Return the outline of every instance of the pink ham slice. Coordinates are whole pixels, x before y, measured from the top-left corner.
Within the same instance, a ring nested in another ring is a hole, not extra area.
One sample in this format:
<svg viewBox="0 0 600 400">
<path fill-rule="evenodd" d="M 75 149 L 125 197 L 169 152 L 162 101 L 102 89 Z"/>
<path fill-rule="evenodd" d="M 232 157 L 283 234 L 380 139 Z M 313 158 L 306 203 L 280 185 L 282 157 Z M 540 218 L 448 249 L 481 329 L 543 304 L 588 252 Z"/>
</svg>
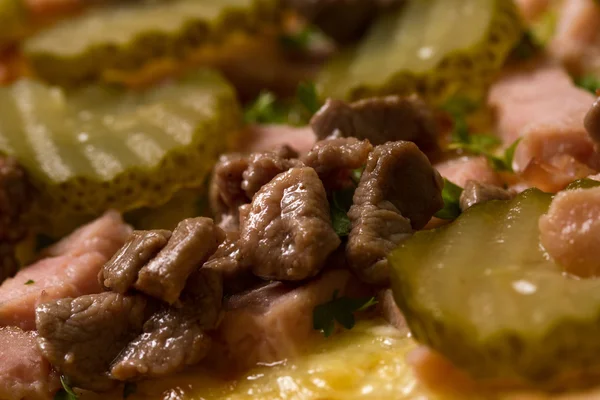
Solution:
<svg viewBox="0 0 600 400">
<path fill-rule="evenodd" d="M 296 288 L 292 288 L 281 283 L 273 283 L 245 294 L 233 296 L 225 305 L 227 310 L 215 336 L 219 342 L 210 356 L 208 365 L 217 366 L 222 370 L 230 373 L 243 371 L 260 363 L 273 363 L 297 356 L 323 334 L 313 329 L 313 309 L 318 305 L 330 301 L 336 289 L 341 295 L 356 296 L 366 295 L 363 288 L 354 276 L 346 270 L 331 270 L 307 285 Z"/>
<path fill-rule="evenodd" d="M 25 332 L 16 327 L 2 327 L 0 331 L 0 399 L 15 400 L 25 399 L 30 400 L 49 399 L 60 386 L 58 375 L 52 369 L 49 363 L 43 357 L 37 346 L 36 332 Z"/>
<path fill-rule="evenodd" d="M 539 65 L 528 68 L 509 72 L 493 85 L 487 102 L 496 111 L 498 131 L 505 144 L 509 145 L 519 138 L 523 140 L 516 149 L 513 168 L 532 184 L 548 191 L 558 191 L 571 181 L 589 175 L 599 164 L 599 156 L 594 150 L 594 146 L 583 125 L 584 117 L 595 99 L 591 94 L 576 87 L 567 73 L 560 67 L 549 65 Z"/>
<path fill-rule="evenodd" d="M 17 326 L 24 330 L 35 330 L 35 308 L 39 303 L 66 297 L 76 297 L 87 294 L 98 293 L 102 290 L 97 278 L 100 268 L 124 243 L 131 231 L 130 227 L 124 223 L 117 212 L 109 211 L 102 217 L 87 225 L 80 228 L 45 252 L 47 257 L 22 270 L 13 278 L 6 280 L 0 287 L 0 326 Z"/>
<path fill-rule="evenodd" d="M 555 35 L 549 47 L 550 54 L 555 57 L 566 65 L 568 69 L 577 74 L 596 73 L 600 72 L 600 7 L 596 0 L 569 0 L 563 2 L 560 12 Z"/>
<path fill-rule="evenodd" d="M 500 186 L 502 182 L 498 174 L 484 157 L 472 157 L 462 157 L 446 161 L 435 165 L 436 168 L 443 177 L 463 188 L 469 180 L 474 180 L 478 182 Z"/>
</svg>

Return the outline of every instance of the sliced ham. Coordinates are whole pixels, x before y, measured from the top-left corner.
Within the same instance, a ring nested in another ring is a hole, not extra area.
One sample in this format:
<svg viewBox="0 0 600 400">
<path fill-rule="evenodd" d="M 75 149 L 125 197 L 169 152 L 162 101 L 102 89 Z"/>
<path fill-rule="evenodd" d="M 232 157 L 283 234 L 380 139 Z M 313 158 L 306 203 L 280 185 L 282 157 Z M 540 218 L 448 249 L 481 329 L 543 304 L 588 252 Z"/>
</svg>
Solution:
<svg viewBox="0 0 600 400">
<path fill-rule="evenodd" d="M 450 160 L 434 165 L 439 173 L 445 178 L 459 186 L 464 187 L 469 180 L 474 180 L 478 182 L 501 186 L 502 182 L 498 174 L 484 157 L 474 157 L 470 156 Z"/>
<path fill-rule="evenodd" d="M 24 330 L 35 330 L 35 308 L 39 303 L 66 297 L 76 297 L 87 294 L 98 293 L 102 290 L 97 278 L 100 269 L 124 243 L 131 231 L 130 227 L 124 223 L 118 213 L 111 211 L 93 222 L 80 228 L 45 252 L 47 257 L 20 271 L 14 278 L 8 279 L 0 286 L 0 326 L 17 326 Z"/>
<path fill-rule="evenodd" d="M 348 270 L 334 270 L 325 273 L 313 282 L 296 288 L 278 282 L 272 283 L 244 294 L 232 296 L 224 305 L 227 310 L 215 336 L 218 342 L 209 358 L 209 366 L 217 365 L 227 372 L 243 371 L 259 363 L 271 363 L 281 361 L 298 355 L 308 348 L 312 342 L 323 334 L 314 330 L 312 317 L 315 306 L 330 301 L 336 289 L 340 295 L 364 295 L 358 282 Z"/>
<path fill-rule="evenodd" d="M 307 127 L 298 128 L 286 125 L 253 125 L 243 132 L 239 140 L 237 147 L 237 151 L 246 153 L 272 151 L 280 146 L 287 145 L 299 153 L 304 153 L 311 150 L 317 139 L 311 128 Z"/>
<path fill-rule="evenodd" d="M 583 177 L 598 168 L 600 158 L 594 150 L 594 145 L 584 127 L 583 122 L 586 114 L 595 99 L 591 94 L 576 87 L 567 73 L 558 66 L 536 64 L 523 69 L 510 71 L 494 84 L 489 94 L 488 103 L 496 111 L 498 132 L 507 146 L 522 137 L 515 153 L 513 168 L 527 179 L 530 183 L 549 191 L 556 191 L 561 189 L 572 180 Z"/>
<path fill-rule="evenodd" d="M 562 2 L 555 34 L 549 48 L 550 53 L 566 65 L 568 69 L 577 74 L 600 72 L 600 7 L 596 0 L 570 0 Z"/>
<path fill-rule="evenodd" d="M 58 374 L 53 371 L 48 361 L 44 359 L 37 345 L 36 332 L 26 332 L 16 327 L 2 327 L 0 331 L 0 399 L 13 400 L 28 399 L 26 400 L 50 399 L 54 392 L 59 389 L 60 385 Z"/>
</svg>

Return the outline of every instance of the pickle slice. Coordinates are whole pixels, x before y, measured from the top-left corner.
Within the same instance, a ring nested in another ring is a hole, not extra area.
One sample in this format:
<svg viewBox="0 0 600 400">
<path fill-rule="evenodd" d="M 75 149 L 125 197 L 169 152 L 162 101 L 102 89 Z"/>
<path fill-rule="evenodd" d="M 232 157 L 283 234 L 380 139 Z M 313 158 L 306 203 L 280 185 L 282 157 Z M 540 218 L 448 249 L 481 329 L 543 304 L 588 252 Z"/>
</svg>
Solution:
<svg viewBox="0 0 600 400">
<path fill-rule="evenodd" d="M 127 92 L 112 88 L 91 87 L 70 93 L 29 80 L 21 80 L 9 87 L 0 89 L 0 152 L 15 156 L 28 172 L 39 192 L 39 218 L 53 231 L 63 232 L 82 221 L 77 218 L 93 216 L 109 208 L 126 211 L 145 206 L 153 207 L 163 204 L 181 187 L 196 187 L 201 185 L 218 154 L 224 150 L 231 135 L 241 126 L 241 113 L 233 90 L 215 71 L 199 70 L 173 82 L 140 92 Z"/>
<path fill-rule="evenodd" d="M 318 78 L 319 93 L 325 97 L 352 100 L 374 96 L 394 94 L 405 95 L 415 92 L 430 101 L 439 103 L 458 92 L 463 96 L 479 98 L 494 74 L 500 69 L 509 53 L 522 35 L 523 27 L 513 2 L 504 0 L 421 0 L 408 2 L 405 6 L 382 17 L 358 45 L 335 58 L 328 64 Z"/>
<path fill-rule="evenodd" d="M 35 74 L 50 83 L 69 86 L 138 70 L 155 60 L 186 60 L 202 46 L 219 43 L 236 32 L 255 32 L 263 29 L 277 18 L 277 0 L 183 0 L 153 1 L 147 0 L 90 8 L 80 15 L 64 20 L 28 39 L 24 45 L 24 52 Z"/>
<path fill-rule="evenodd" d="M 468 209 L 454 223 L 436 230 L 418 232 L 390 255 L 393 287 L 396 300 L 403 311 L 415 338 L 443 354 L 458 366 L 464 368 L 477 378 L 524 383 L 550 389 L 597 382 L 600 365 L 600 279 L 580 280 L 564 275 L 560 267 L 549 258 L 540 244 L 538 224 L 539 217 L 548 209 L 552 196 L 531 188 L 509 201 L 491 201 Z"/>
</svg>

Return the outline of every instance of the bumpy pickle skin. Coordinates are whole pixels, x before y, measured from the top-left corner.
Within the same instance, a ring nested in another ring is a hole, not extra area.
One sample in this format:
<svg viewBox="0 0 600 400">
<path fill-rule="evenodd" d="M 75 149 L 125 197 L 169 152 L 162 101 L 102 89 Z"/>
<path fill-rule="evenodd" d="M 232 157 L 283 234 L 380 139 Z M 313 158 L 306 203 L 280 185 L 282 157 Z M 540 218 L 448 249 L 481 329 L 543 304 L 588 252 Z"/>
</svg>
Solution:
<svg viewBox="0 0 600 400">
<path fill-rule="evenodd" d="M 141 92 L 128 92 L 113 88 L 91 87 L 79 91 L 67 92 L 29 80 L 23 80 L 0 90 L 0 152 L 16 157 L 28 172 L 38 193 L 36 217 L 43 232 L 52 236 L 63 234 L 85 220 L 111 208 L 126 212 L 141 207 L 156 207 L 166 202 L 181 188 L 201 186 L 218 154 L 226 149 L 229 139 L 241 126 L 241 112 L 233 89 L 218 73 L 208 70 L 199 70 L 179 79 Z"/>
<path fill-rule="evenodd" d="M 418 232 L 390 255 L 393 287 L 396 301 L 404 313 L 415 339 L 442 353 L 457 366 L 466 370 L 474 377 L 495 382 L 507 382 L 548 389 L 557 389 L 594 384 L 600 372 L 600 281 L 596 279 L 580 280 L 564 275 L 560 267 L 549 258 L 540 244 L 538 225 L 539 218 L 549 207 L 551 195 L 531 188 L 509 201 L 491 201 L 468 209 L 454 223 L 436 230 Z"/>
<path fill-rule="evenodd" d="M 407 95 L 416 92 L 429 101 L 439 104 L 456 93 L 476 99 L 480 98 L 488 85 L 522 35 L 523 25 L 513 2 L 504 0 L 424 0 L 407 2 L 406 6 L 384 16 L 373 26 L 368 34 L 357 46 L 346 51 L 332 60 L 321 73 L 317 81 L 320 96 L 351 100 L 375 96 L 394 94 Z"/>
<path fill-rule="evenodd" d="M 24 44 L 24 53 L 35 75 L 50 83 L 65 86 L 75 86 L 88 82 L 101 80 L 116 81 L 123 80 L 150 65 L 186 63 L 201 48 L 215 46 L 236 33 L 255 33 L 275 24 L 278 14 L 278 0 L 180 0 L 158 1 L 143 0 L 90 8 L 80 15 L 64 20 L 26 40 Z"/>
</svg>

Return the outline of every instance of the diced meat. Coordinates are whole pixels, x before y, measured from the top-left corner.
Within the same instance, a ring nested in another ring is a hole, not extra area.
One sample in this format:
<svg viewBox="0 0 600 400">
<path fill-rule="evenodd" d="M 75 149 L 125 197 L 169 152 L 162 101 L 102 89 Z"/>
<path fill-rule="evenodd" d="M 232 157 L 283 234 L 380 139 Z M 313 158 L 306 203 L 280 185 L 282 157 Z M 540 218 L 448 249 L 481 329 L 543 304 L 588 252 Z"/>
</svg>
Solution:
<svg viewBox="0 0 600 400">
<path fill-rule="evenodd" d="M 407 325 L 404 316 L 397 305 L 395 301 L 393 293 L 391 289 L 384 289 L 379 291 L 377 295 L 377 306 L 379 313 L 383 316 L 386 321 L 396 328 L 400 330 L 407 330 Z"/>
<path fill-rule="evenodd" d="M 309 151 L 314 145 L 316 141 L 316 137 L 311 128 L 307 127 L 297 128 L 286 125 L 252 125 L 245 131 L 237 145 L 237 151 L 247 153 L 271 151 L 276 148 L 285 145 L 289 146 L 297 152 L 302 153 Z"/>
<path fill-rule="evenodd" d="M 528 21 L 534 21 L 542 14 L 547 10 L 550 4 L 550 0 L 517 0 L 516 3 L 520 10 L 522 16 Z"/>
<path fill-rule="evenodd" d="M 2 327 L 0 331 L 0 399 L 14 399 L 49 400 L 60 387 L 58 375 L 52 368 L 49 362 L 42 356 L 37 344 L 37 332 L 25 332 L 16 327 Z"/>
<path fill-rule="evenodd" d="M 51 256 L 23 269 L 13 278 L 6 280 L 0 287 L 0 326 L 14 325 L 26 330 L 35 330 L 35 307 L 42 302 L 68 297 L 76 297 L 86 294 L 97 293 L 103 290 L 97 278 L 101 268 L 126 240 L 131 231 L 130 227 L 123 222 L 119 214 L 115 212 L 108 212 L 104 216 L 89 224 L 80 228 L 48 250 L 47 254 Z"/>
<path fill-rule="evenodd" d="M 596 144 L 596 146 L 600 145 L 600 98 L 598 98 L 587 113 L 584 121 L 584 125 L 588 133 L 592 139 Z"/>
<path fill-rule="evenodd" d="M 275 151 L 260 153 L 253 153 L 248 158 L 248 167 L 243 173 L 243 179 L 241 186 L 249 200 L 253 198 L 254 194 L 260 190 L 262 186 L 270 182 L 276 176 L 281 173 L 286 171 L 292 167 L 302 167 L 302 162 L 296 159 L 285 158 L 287 146 L 283 153 Z"/>
<path fill-rule="evenodd" d="M 206 262 L 225 238 L 224 232 L 214 224 L 212 219 L 201 217 L 186 219 L 180 222 L 173 232 L 166 246 L 139 271 L 138 278 L 133 287 L 142 292 L 171 304 L 177 301 L 186 283 L 188 276 Z"/>
<path fill-rule="evenodd" d="M 357 296 L 365 296 L 364 290 L 348 270 L 334 270 L 326 272 L 314 281 L 296 288 L 281 282 L 275 282 L 242 294 L 234 296 L 227 300 L 224 306 L 226 311 L 223 319 L 215 335 L 215 345 L 208 359 L 208 365 L 233 373 L 250 368 L 258 363 L 271 363 L 298 356 L 309 347 L 312 341 L 322 335 L 313 329 L 312 313 L 315 306 L 330 301 L 336 290 L 340 295 Z"/>
<path fill-rule="evenodd" d="M 521 177 L 529 186 L 533 186 L 547 192 L 556 192 L 565 188 L 569 183 L 595 173 L 595 170 L 580 162 L 572 156 L 568 154 L 557 154 L 547 162 L 542 162 L 536 159 L 532 159 L 525 169 L 521 172 Z"/>
<path fill-rule="evenodd" d="M 228 217 L 234 219 L 231 227 L 237 227 L 238 223 L 237 211 L 238 207 L 250 201 L 242 188 L 243 176 L 244 171 L 248 168 L 248 158 L 235 152 L 220 156 L 219 162 L 215 165 L 210 185 L 209 194 L 210 207 L 217 223 Z"/>
<path fill-rule="evenodd" d="M 595 99 L 591 94 L 576 87 L 567 73 L 559 67 L 548 65 L 537 65 L 533 67 L 509 72 L 492 87 L 488 101 L 497 113 L 499 132 L 507 145 L 522 137 L 522 141 L 516 149 L 513 166 L 517 172 L 522 173 L 533 162 L 552 165 L 557 157 L 570 156 L 577 162 L 593 168 L 598 165 L 599 155 L 595 153 L 593 143 L 586 132 L 583 123 L 586 114 Z"/>
<path fill-rule="evenodd" d="M 139 270 L 165 246 L 172 233 L 166 230 L 151 230 L 149 231 L 133 231 L 126 243 L 121 248 L 103 267 L 100 272 L 99 279 L 102 286 L 115 292 L 126 293 L 135 282 L 137 278 Z"/>
<path fill-rule="evenodd" d="M 244 261 L 251 265 L 254 274 L 264 279 L 289 280 L 302 280 L 316 275 L 323 268 L 325 260 L 340 245 L 340 239 L 332 228 L 329 206 L 323 185 L 313 168 L 293 168 L 279 175 L 264 187 L 254 196 L 249 213 L 244 224 L 241 228 L 239 244 Z"/>
<path fill-rule="evenodd" d="M 384 285 L 389 281 L 387 254 L 417 229 L 424 227 L 436 211 L 443 207 L 441 193 L 443 182 L 438 172 L 433 168 L 424 154 L 412 142 L 392 142 L 375 148 L 369 157 L 367 164 L 353 198 L 354 203 L 348 213 L 352 226 L 346 248 L 346 256 L 351 267 L 361 279 L 368 283 Z"/>
<path fill-rule="evenodd" d="M 416 97 L 408 97 L 388 96 L 361 100 L 351 104 L 338 100 L 329 100 L 312 118 L 311 125 L 318 138 L 324 139 L 338 131 L 344 137 L 355 137 L 359 139 L 367 139 L 374 145 L 379 145 L 389 142 L 404 140 L 414 142 L 424 153 L 431 154 L 439 151 L 437 122 L 431 109 L 423 101 Z"/>
<path fill-rule="evenodd" d="M 67 376 L 74 386 L 91 390 L 102 391 L 111 389 L 114 385 L 108 374 L 110 363 L 123 349 L 131 341 L 142 331 L 147 300 L 141 295 L 129 296 L 109 292 L 98 294 L 82 296 L 75 299 L 71 298 L 60 299 L 39 305 L 36 311 L 36 324 L 39 334 L 38 343 L 43 354 L 63 375 Z"/>
<path fill-rule="evenodd" d="M 477 156 L 477 157 L 468 156 L 449 160 L 435 165 L 436 168 L 442 176 L 459 186 L 463 187 L 471 180 L 479 182 L 499 186 L 503 184 L 498 174 L 484 157 Z"/>
<path fill-rule="evenodd" d="M 474 181 L 468 181 L 460 197 L 460 209 L 463 211 L 477 204 L 484 203 L 491 200 L 508 200 L 512 198 L 511 193 L 500 187 Z"/>
<path fill-rule="evenodd" d="M 323 182 L 328 191 L 339 190 L 351 184 L 350 175 L 351 171 L 365 166 L 369 153 L 374 149 L 368 140 L 361 140 L 351 137 L 349 138 L 336 138 L 319 141 L 302 159 L 305 164 L 315 170 Z"/>
<path fill-rule="evenodd" d="M 172 374 L 188 366 L 196 364 L 207 355 L 210 348 L 211 340 L 206 331 L 215 328 L 220 317 L 223 289 L 221 274 L 214 270 L 203 267 L 189 278 L 182 296 L 180 308 L 167 308 L 159 311 L 150 318 L 144 325 L 144 332 L 128 345 L 112 364 L 111 371 L 111 377 L 120 380 L 135 380 L 143 378 L 159 377 Z"/>
<path fill-rule="evenodd" d="M 224 292 L 229 295 L 241 292 L 256 283 L 257 279 L 252 273 L 249 265 L 242 262 L 242 258 L 238 243 L 239 235 L 230 233 L 222 244 L 218 248 L 208 261 L 204 264 L 203 269 L 212 269 L 221 274 L 223 280 Z"/>
<path fill-rule="evenodd" d="M 600 67 L 600 7 L 595 0 L 569 0 L 563 2 L 558 14 L 559 15 L 554 38 L 548 47 L 551 55 L 563 62 L 573 74 L 596 73 Z"/>
<path fill-rule="evenodd" d="M 589 188 L 562 192 L 556 195 L 546 215 L 541 217 L 539 223 L 542 244 L 551 256 L 568 272 L 574 275 L 585 277 L 600 276 L 600 265 L 598 261 L 600 246 L 600 188 Z"/>
</svg>

